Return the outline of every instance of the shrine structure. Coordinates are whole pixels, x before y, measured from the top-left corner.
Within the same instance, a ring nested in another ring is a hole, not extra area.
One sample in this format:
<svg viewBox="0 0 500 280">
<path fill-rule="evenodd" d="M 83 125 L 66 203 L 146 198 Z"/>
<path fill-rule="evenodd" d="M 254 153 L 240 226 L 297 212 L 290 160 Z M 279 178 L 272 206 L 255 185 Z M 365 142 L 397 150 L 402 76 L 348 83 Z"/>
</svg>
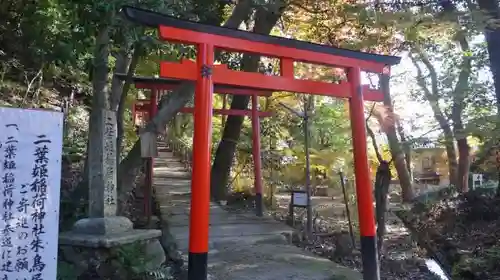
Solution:
<svg viewBox="0 0 500 280">
<path fill-rule="evenodd" d="M 261 167 L 260 126 L 259 120 L 263 117 L 270 117 L 271 112 L 258 111 L 259 97 L 269 97 L 273 93 L 269 91 L 259 91 L 231 86 L 226 86 L 216 85 L 214 91 L 220 94 L 245 95 L 251 95 L 252 99 L 252 110 L 224 109 L 213 109 L 213 114 L 224 115 L 234 115 L 251 117 L 252 121 L 252 129 L 254 173 L 254 187 L 256 211 L 257 216 L 263 216 L 263 204 L 262 200 L 263 194 Z M 133 103 L 132 108 L 133 124 L 139 127 L 144 125 L 149 120 L 156 115 L 161 97 L 177 87 L 181 80 L 177 80 L 164 78 L 156 78 L 142 77 L 134 76 L 132 81 L 137 89 L 149 91 L 149 98 L 145 99 L 138 99 Z M 152 193 L 151 193 L 153 181 L 153 158 L 147 158 L 145 164 L 144 201 L 144 213 L 149 223 L 152 213 Z M 184 107 L 178 112 L 193 114 L 194 108 L 188 107 Z M 121 79 L 126 79 L 126 74 L 114 74 Z M 195 63 L 188 60 L 183 60 L 183 64 Z"/>
<path fill-rule="evenodd" d="M 207 25 L 180 19 L 150 11 L 124 5 L 122 11 L 127 19 L 141 25 L 159 29 L 160 38 L 168 42 L 194 45 L 197 49 L 196 61 L 183 60 L 179 62 L 160 62 L 160 77 L 164 80 L 157 80 L 146 84 L 151 90 L 172 89 L 185 81 L 196 83 L 194 108 L 185 108 L 180 111 L 194 113 L 193 161 L 192 172 L 188 276 L 190 280 L 207 280 L 207 262 L 209 242 L 209 226 L 212 116 L 214 113 L 251 115 L 254 121 L 266 113 L 256 111 L 257 94 L 262 93 L 268 94 L 277 91 L 286 91 L 328 96 L 348 99 L 351 120 L 357 202 L 359 217 L 364 280 L 380 280 L 380 275 L 376 244 L 376 231 L 374 215 L 372 191 L 367 152 L 367 140 L 364 111 L 364 100 L 375 101 L 382 101 L 385 93 L 378 90 L 373 90 L 361 84 L 361 71 L 376 73 L 380 75 L 380 81 L 389 82 L 390 67 L 401 62 L 399 57 L 380 55 L 355 51 L 279 37 L 265 35 L 239 30 Z M 214 65 L 215 49 L 244 53 L 250 53 L 280 59 L 280 76 L 230 70 L 226 65 Z M 294 66 L 295 61 L 344 68 L 347 74 L 347 80 L 336 83 L 296 79 Z M 214 110 L 212 104 L 214 92 L 230 94 L 251 94 L 253 101 L 252 111 Z M 259 151 L 259 130 L 254 130 L 254 152 Z M 149 110 L 152 117 L 155 113 L 156 95 L 152 93 L 153 98 Z M 261 184 L 257 180 L 255 186 L 257 195 L 262 194 Z M 259 172 L 260 155 L 254 171 Z M 381 85 L 381 89 L 388 90 L 388 85 Z"/>
</svg>

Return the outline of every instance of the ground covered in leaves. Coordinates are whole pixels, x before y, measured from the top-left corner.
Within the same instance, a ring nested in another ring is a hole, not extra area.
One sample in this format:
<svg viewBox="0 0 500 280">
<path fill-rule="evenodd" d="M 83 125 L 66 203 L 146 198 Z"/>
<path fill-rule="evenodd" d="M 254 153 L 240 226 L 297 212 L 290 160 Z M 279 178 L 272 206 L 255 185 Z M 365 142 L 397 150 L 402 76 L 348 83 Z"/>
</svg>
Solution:
<svg viewBox="0 0 500 280">
<path fill-rule="evenodd" d="M 388 225 L 389 231 L 384 252 L 380 259 L 381 275 L 381 279 L 394 280 L 412 279 L 419 280 L 424 280 L 441 279 L 427 269 L 424 258 L 425 252 L 419 249 L 412 240 L 410 234 L 396 225 Z M 330 224 L 319 217 L 316 217 L 314 238 L 311 242 L 299 235 L 303 234 L 304 223 L 295 223 L 295 227 L 298 231 L 297 235 L 294 239 L 295 244 L 342 265 L 362 271 L 362 267 L 361 254 L 357 238 L 358 234 L 355 232 L 356 244 L 355 248 L 348 248 L 345 244 L 352 244 L 349 233 L 345 228 L 339 227 L 340 223 Z M 288 215 L 282 212 L 277 211 L 272 214 L 276 219 L 285 222 L 288 220 Z"/>
<path fill-rule="evenodd" d="M 296 229 L 293 239 L 294 244 L 347 267 L 362 270 L 362 263 L 357 230 L 355 221 L 354 233 L 356 246 L 352 247 L 351 237 L 348 230 L 348 224 L 344 205 L 341 199 L 333 199 L 329 197 L 313 197 L 314 211 L 314 236 L 310 242 L 304 237 L 305 211 L 298 209 L 295 213 L 295 221 L 292 226 Z M 381 279 L 388 280 L 425 280 L 442 279 L 429 271 L 425 263 L 425 252 L 416 245 L 410 234 L 395 215 L 390 212 L 384 250 L 381 260 Z M 277 206 L 275 210 L 268 210 L 268 214 L 280 221 L 292 225 L 288 213 L 289 195 L 277 195 Z M 235 208 L 242 207 L 232 211 L 244 211 L 243 207 L 249 211 L 253 211 L 249 201 L 243 202 L 246 197 L 235 196 L 228 200 L 228 204 Z M 351 217 L 356 216 L 355 209 L 351 209 Z M 233 202 L 232 199 L 240 201 L 240 203 Z"/>
<path fill-rule="evenodd" d="M 421 243 L 425 243 L 428 248 L 435 253 L 450 273 L 453 279 L 500 279 L 500 197 L 495 196 L 494 191 L 480 190 L 461 195 L 444 194 L 444 198 L 435 203 L 418 203 L 412 210 L 401 213 L 406 223 L 415 228 L 418 233 Z"/>
</svg>

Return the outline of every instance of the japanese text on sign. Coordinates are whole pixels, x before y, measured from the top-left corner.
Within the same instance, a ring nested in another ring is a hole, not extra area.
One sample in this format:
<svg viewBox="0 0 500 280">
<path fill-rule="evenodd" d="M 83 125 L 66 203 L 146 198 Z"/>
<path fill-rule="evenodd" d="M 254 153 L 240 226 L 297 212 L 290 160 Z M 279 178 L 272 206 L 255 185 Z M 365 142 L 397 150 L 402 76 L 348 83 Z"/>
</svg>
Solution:
<svg viewBox="0 0 500 280">
<path fill-rule="evenodd" d="M 28 110 L 8 108 L 0 108 L 0 162 L 1 191 L 0 196 L 0 280 L 56 280 L 60 181 L 62 144 L 62 114 L 54 112 Z"/>
</svg>

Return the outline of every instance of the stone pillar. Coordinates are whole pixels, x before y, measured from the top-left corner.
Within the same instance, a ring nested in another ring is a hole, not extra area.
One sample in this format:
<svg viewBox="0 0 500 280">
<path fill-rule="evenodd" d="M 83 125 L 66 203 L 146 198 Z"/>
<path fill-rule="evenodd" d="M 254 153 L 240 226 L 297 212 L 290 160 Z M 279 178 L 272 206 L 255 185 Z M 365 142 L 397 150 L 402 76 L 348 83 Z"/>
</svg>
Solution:
<svg viewBox="0 0 500 280">
<path fill-rule="evenodd" d="M 134 243 L 144 244 L 145 247 L 161 247 L 158 239 L 161 235 L 161 231 L 153 229 L 141 230 L 133 229 L 133 223 L 126 217 L 117 216 L 117 179 L 116 144 L 117 132 L 115 111 L 101 110 L 93 113 L 99 114 L 100 123 L 93 126 L 89 134 L 90 139 L 88 155 L 89 165 L 89 217 L 77 221 L 70 232 L 61 233 L 59 237 L 59 246 L 73 249 L 64 255 L 78 254 L 88 256 L 97 260 L 103 264 L 109 259 L 113 258 L 111 248 L 118 247 Z M 156 255 L 154 259 L 163 259 Z M 74 265 L 80 266 L 76 260 Z M 113 271 L 112 267 L 107 271 Z"/>
<path fill-rule="evenodd" d="M 101 122 L 93 126 L 89 134 L 90 138 L 88 154 L 89 172 L 89 218 L 84 219 L 77 221 L 73 227 L 73 231 L 81 233 L 103 235 L 128 231 L 132 229 L 133 225 L 129 218 L 116 216 L 117 212 L 117 191 L 116 187 L 117 183 L 116 145 L 117 131 L 116 116 L 115 112 L 104 109 L 94 113 L 100 114 L 98 118 Z"/>
<path fill-rule="evenodd" d="M 113 111 L 101 110 L 101 117 L 102 123 L 98 126 L 94 132 L 99 134 L 99 138 L 103 139 L 102 143 L 91 141 L 89 144 L 90 153 L 89 154 L 89 196 L 90 200 L 89 211 L 89 217 L 93 218 L 108 217 L 116 216 L 117 206 L 117 194 L 116 189 L 117 177 L 116 146 L 117 130 L 116 115 Z"/>
</svg>

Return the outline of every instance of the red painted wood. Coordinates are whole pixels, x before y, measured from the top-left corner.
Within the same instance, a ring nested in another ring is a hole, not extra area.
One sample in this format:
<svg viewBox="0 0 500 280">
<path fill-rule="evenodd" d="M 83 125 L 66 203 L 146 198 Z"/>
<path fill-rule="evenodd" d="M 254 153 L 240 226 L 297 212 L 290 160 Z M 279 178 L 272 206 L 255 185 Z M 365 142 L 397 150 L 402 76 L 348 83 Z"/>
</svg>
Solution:
<svg viewBox="0 0 500 280">
<path fill-rule="evenodd" d="M 203 76 L 201 72 L 202 67 L 206 66 L 211 67 L 214 61 L 214 49 L 212 45 L 204 44 L 200 44 L 198 48 L 197 65 L 196 90 L 194 104 L 195 108 L 194 117 L 193 156 L 191 187 L 191 207 L 189 225 L 189 253 L 208 253 L 209 241 L 210 186 L 212 123 L 213 82 L 211 75 Z"/>
<path fill-rule="evenodd" d="M 254 183 L 255 193 L 259 195 L 263 195 L 262 186 L 261 161 L 261 156 L 260 127 L 258 107 L 258 96 L 253 94 L 252 99 L 252 111 L 251 109 L 252 117 L 252 147 L 254 167 Z M 255 207 L 258 209 L 260 207 Z"/>
<path fill-rule="evenodd" d="M 294 70 L 294 62 L 292 59 L 284 58 L 280 60 L 280 75 L 284 77 L 290 78 L 294 78 L 295 75 Z"/>
<path fill-rule="evenodd" d="M 383 97 L 383 92 L 379 90 L 371 88 L 370 87 L 369 85 L 362 85 L 362 87 L 363 99 L 366 101 L 383 101 L 384 95 Z"/>
<path fill-rule="evenodd" d="M 213 109 L 213 114 L 222 115 L 250 116 L 252 116 L 252 110 L 225 109 Z M 136 112 L 150 112 L 149 100 L 138 100 L 133 106 L 133 110 Z M 190 107 L 184 107 L 179 110 L 179 112 L 184 113 L 194 113 L 194 108 Z M 268 112 L 258 111 L 258 117 L 270 117 L 274 114 L 272 112 Z"/>
<path fill-rule="evenodd" d="M 252 116 L 252 112 L 251 110 L 247 110 L 227 109 L 213 109 L 213 114 L 222 115 L 227 115 L 244 116 L 248 116 L 248 117 Z M 257 113 L 259 117 L 269 117 L 273 115 L 271 112 L 259 112 L 261 111 L 257 112 Z M 185 113 L 192 113 L 194 112 L 194 108 L 185 107 L 180 110 L 180 112 Z"/>
<path fill-rule="evenodd" d="M 214 44 L 215 47 L 230 51 L 239 52 L 245 52 L 259 54 L 271 57 L 288 58 L 297 61 L 302 61 L 332 66 L 347 67 L 355 66 L 367 71 L 377 73 L 382 73 L 385 64 L 365 60 L 309 51 L 282 46 L 259 42 L 255 42 L 243 39 L 235 38 L 183 29 L 167 26 L 159 26 L 160 38 L 167 41 L 182 43 L 193 44 L 207 43 Z"/>
<path fill-rule="evenodd" d="M 349 104 L 351 120 L 352 133 L 353 151 L 355 171 L 355 177 L 358 211 L 360 227 L 360 234 L 364 237 L 374 237 L 376 233 L 373 204 L 372 188 L 368 163 L 366 125 L 364 110 L 363 96 L 359 94 L 353 94 Z M 348 78 L 352 85 L 351 92 L 356 93 L 361 82 L 360 72 L 360 68 L 351 68 L 348 73 Z"/>
<path fill-rule="evenodd" d="M 226 65 L 216 65 L 213 70 L 213 78 L 216 83 L 237 86 L 241 86 L 253 88 L 260 90 L 282 91 L 299 92 L 331 96 L 342 97 L 346 98 L 349 97 L 349 86 L 347 83 L 341 84 L 333 84 L 307 80 L 298 80 L 286 77 L 274 76 L 269 76 L 259 73 L 236 71 L 228 69 Z M 166 78 L 172 78 L 186 80 L 193 80 L 196 76 L 196 70 L 192 67 L 194 63 L 188 60 L 183 60 L 181 63 L 161 62 L 160 71 L 160 76 Z"/>
<path fill-rule="evenodd" d="M 292 77 L 276 76 L 270 76 L 258 73 L 229 70 L 226 65 L 215 65 L 213 69 L 213 79 L 216 83 L 235 86 L 242 86 L 251 88 L 255 88 L 259 90 L 276 91 L 285 91 L 305 93 L 343 98 L 350 98 L 350 86 L 348 82 L 344 82 L 337 84 L 308 80 L 297 80 Z M 160 76 L 164 78 L 169 78 L 194 81 L 197 75 L 194 61 L 183 59 L 180 63 L 170 62 L 161 62 L 160 69 Z M 382 95 L 376 90 L 370 90 L 364 94 L 364 99 L 370 101 L 383 101 Z"/>
<path fill-rule="evenodd" d="M 364 100 L 369 101 L 383 101 L 383 93 L 379 90 L 371 88 L 369 85 L 362 85 L 363 91 Z M 257 92 L 257 96 L 263 96 L 268 97 L 272 95 L 272 92 L 258 91 L 251 89 L 228 89 L 227 94 L 242 95 L 252 95 Z M 170 90 L 175 88 L 175 85 L 157 84 L 136 84 L 136 88 L 149 89 L 153 88 L 165 90 Z M 145 102 L 149 105 L 149 99 L 137 99 L 135 104 L 141 104 L 141 102 Z M 231 90 L 231 93 L 228 92 Z M 167 94 L 169 93 L 164 93 Z"/>
<path fill-rule="evenodd" d="M 255 94 L 255 90 L 251 89 L 242 88 L 238 88 L 216 85 L 213 92 L 220 94 L 243 95 L 251 95 Z M 179 85 L 172 84 L 168 84 L 157 82 L 158 83 L 152 82 L 139 82 L 135 83 L 135 87 L 139 89 L 150 89 L 155 88 L 161 90 L 173 90 Z M 272 91 L 258 91 L 258 96 L 272 96 Z"/>
</svg>

